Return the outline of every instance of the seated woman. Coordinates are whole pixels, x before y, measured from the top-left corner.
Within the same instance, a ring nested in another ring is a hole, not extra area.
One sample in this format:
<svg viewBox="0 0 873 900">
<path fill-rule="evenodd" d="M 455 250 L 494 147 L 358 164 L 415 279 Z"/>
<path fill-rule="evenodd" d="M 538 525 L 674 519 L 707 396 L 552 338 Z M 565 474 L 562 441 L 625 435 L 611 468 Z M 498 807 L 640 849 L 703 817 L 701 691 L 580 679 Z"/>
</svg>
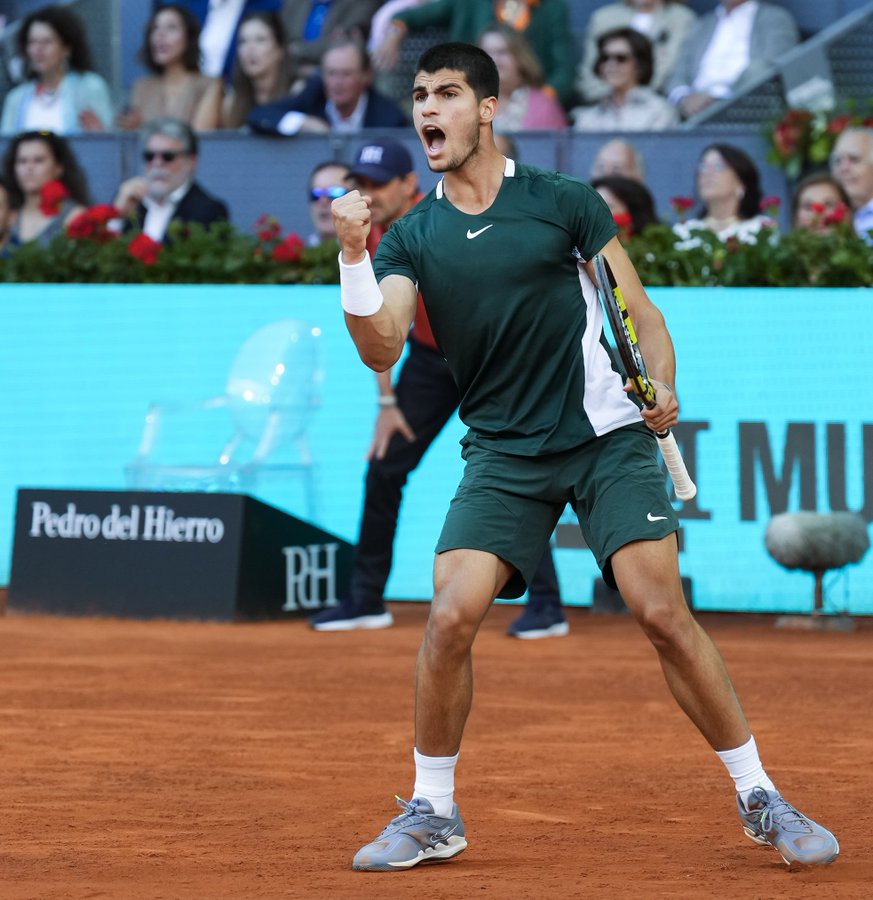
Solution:
<svg viewBox="0 0 873 900">
<path fill-rule="evenodd" d="M 759 172 L 753 160 L 741 149 L 727 144 L 711 144 L 703 150 L 696 168 L 696 193 L 702 204 L 696 218 L 675 224 L 674 230 L 681 239 L 687 240 L 694 229 L 707 229 L 713 232 L 723 241 L 733 237 L 742 242 L 754 243 L 758 232 L 764 227 L 776 227 L 775 221 L 760 213 L 761 193 Z"/>
<path fill-rule="evenodd" d="M 597 42 L 599 54 L 592 70 L 610 86 L 610 94 L 594 106 L 578 108 L 573 111 L 576 131 L 637 131 L 666 129 L 678 123 L 678 114 L 675 108 L 663 97 L 648 87 L 653 71 L 652 43 L 645 36 L 630 28 L 618 28 L 601 35 Z"/>
<path fill-rule="evenodd" d="M 59 134 L 73 134 L 85 131 L 100 131 L 111 127 L 112 113 L 109 89 L 103 78 L 91 70 L 91 60 L 84 29 L 80 20 L 67 6 L 51 5 L 33 12 L 24 19 L 18 33 L 18 46 L 26 65 L 27 81 L 11 90 L 6 97 L 0 118 L 0 133 L 11 134 L 34 130 L 47 130 Z"/>
<path fill-rule="evenodd" d="M 478 45 L 493 58 L 498 71 L 500 102 L 494 123 L 495 131 L 507 131 L 549 129 L 562 129 L 567 127 L 567 120 L 562 107 L 554 95 L 543 90 L 544 77 L 540 66 L 524 35 L 509 26 L 494 22 L 479 35 Z"/>
<path fill-rule="evenodd" d="M 296 87 L 295 66 L 287 48 L 288 42 L 284 26 L 278 14 L 274 12 L 252 12 L 243 17 L 239 27 L 237 42 L 237 53 L 233 71 L 233 89 L 225 99 L 221 124 L 223 128 L 238 128 L 242 126 L 252 108 L 279 99 L 292 93 Z"/>
<path fill-rule="evenodd" d="M 658 223 L 653 196 L 645 185 L 637 180 L 620 176 L 606 176 L 592 180 L 591 185 L 601 196 L 609 207 L 619 231 L 620 242 L 625 243 L 631 238 L 640 235 L 649 225 Z"/>
<path fill-rule="evenodd" d="M 619 0 L 598 7 L 592 14 L 585 32 L 583 56 L 579 65 L 576 85 L 579 94 L 585 103 L 595 103 L 610 93 L 610 87 L 593 70 L 598 54 L 598 40 L 604 33 L 618 28 L 629 27 L 649 38 L 653 48 L 654 64 L 650 87 L 660 93 L 664 93 L 664 87 L 677 62 L 685 39 L 698 16 L 685 5 L 685 0 Z"/>
<path fill-rule="evenodd" d="M 853 217 L 850 199 L 841 184 L 826 172 L 810 174 L 799 182 L 792 197 L 791 218 L 791 227 L 823 234 L 830 233 L 843 222 L 849 230 L 853 230 Z"/>
<path fill-rule="evenodd" d="M 199 47 L 200 25 L 193 12 L 179 4 L 172 3 L 156 8 L 146 24 L 143 44 L 139 52 L 140 59 L 153 74 L 134 81 L 129 108 L 117 118 L 118 127 L 127 130 L 136 130 L 147 120 L 168 116 L 187 122 L 196 130 L 210 130 L 219 127 L 223 88 L 220 79 L 209 77 L 201 73 L 199 64 L 200 52 Z"/>
<path fill-rule="evenodd" d="M 2 171 L 17 216 L 9 234 L 9 246 L 14 247 L 31 241 L 46 246 L 56 234 L 61 233 L 67 224 L 84 210 L 89 201 L 86 179 L 66 139 L 47 131 L 20 133 L 10 141 L 3 158 Z"/>
</svg>

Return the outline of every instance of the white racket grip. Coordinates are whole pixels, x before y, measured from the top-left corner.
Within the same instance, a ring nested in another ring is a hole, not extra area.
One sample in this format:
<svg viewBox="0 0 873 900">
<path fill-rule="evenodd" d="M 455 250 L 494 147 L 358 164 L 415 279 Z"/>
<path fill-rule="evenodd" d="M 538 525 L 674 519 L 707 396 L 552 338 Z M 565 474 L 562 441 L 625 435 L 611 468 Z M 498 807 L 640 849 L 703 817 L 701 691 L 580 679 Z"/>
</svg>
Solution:
<svg viewBox="0 0 873 900">
<path fill-rule="evenodd" d="M 692 499 L 697 493 L 696 486 L 690 477 L 679 449 L 675 438 L 669 430 L 666 435 L 656 435 L 666 466 L 674 485 L 676 496 L 683 501 Z"/>
</svg>

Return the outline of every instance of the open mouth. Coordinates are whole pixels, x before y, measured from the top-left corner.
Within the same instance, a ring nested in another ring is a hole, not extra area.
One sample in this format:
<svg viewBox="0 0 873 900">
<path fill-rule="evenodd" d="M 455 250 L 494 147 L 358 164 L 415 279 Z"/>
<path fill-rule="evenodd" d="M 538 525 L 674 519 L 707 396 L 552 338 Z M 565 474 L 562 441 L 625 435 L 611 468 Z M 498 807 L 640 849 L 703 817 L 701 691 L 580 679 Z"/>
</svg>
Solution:
<svg viewBox="0 0 873 900">
<path fill-rule="evenodd" d="M 445 133 L 437 125 L 425 125 L 422 129 L 422 135 L 427 151 L 434 154 L 440 152 L 444 146 L 446 141 Z"/>
</svg>

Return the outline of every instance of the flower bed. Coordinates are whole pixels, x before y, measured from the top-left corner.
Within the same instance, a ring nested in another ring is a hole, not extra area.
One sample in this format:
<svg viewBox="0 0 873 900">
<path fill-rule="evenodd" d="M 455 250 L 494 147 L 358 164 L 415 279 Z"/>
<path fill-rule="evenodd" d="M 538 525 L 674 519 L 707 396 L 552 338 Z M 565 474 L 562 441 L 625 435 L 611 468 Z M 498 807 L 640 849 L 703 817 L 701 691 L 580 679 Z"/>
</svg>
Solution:
<svg viewBox="0 0 873 900">
<path fill-rule="evenodd" d="M 43 247 L 34 242 L 10 249 L 0 260 L 0 281 L 10 282 L 75 283 L 256 283 L 265 284 L 292 283 L 313 284 L 338 282 L 337 245 L 333 240 L 314 247 L 307 247 L 299 235 L 292 233 L 283 236 L 280 224 L 272 217 L 264 215 L 255 224 L 254 233 L 245 233 L 226 223 L 214 224 L 207 229 L 198 224 L 170 223 L 165 244 L 158 243 L 137 229 L 120 233 L 112 225 L 120 214 L 112 205 L 102 204 L 92 207 L 68 223 L 65 232 L 54 237 L 48 246 Z"/>
</svg>

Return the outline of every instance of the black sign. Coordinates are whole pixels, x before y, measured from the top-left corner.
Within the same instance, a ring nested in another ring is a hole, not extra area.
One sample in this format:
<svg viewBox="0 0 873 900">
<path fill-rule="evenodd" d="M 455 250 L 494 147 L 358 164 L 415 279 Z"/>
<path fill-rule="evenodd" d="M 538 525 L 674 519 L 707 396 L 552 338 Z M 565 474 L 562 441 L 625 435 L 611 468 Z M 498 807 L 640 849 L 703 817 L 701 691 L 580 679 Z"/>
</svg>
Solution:
<svg viewBox="0 0 873 900">
<path fill-rule="evenodd" d="M 243 494 L 134 491 L 99 491 L 22 489 L 18 491 L 9 600 L 10 608 L 34 612 L 145 618 L 258 619 L 305 615 L 334 604 L 348 590 L 353 548 L 343 539 Z"/>
</svg>

